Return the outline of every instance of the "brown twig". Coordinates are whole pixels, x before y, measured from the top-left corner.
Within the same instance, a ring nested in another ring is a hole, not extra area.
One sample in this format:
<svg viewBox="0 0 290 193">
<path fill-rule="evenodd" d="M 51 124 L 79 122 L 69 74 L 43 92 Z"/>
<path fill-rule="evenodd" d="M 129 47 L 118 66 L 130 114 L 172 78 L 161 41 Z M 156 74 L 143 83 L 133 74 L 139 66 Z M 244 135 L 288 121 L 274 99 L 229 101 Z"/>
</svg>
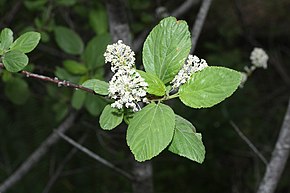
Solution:
<svg viewBox="0 0 290 193">
<path fill-rule="evenodd" d="M 85 91 L 92 94 L 97 94 L 94 91 L 94 90 L 87 88 L 81 85 L 75 84 L 65 80 L 60 80 L 56 77 L 52 78 L 47 76 L 37 74 L 22 70 L 22 71 L 18 72 L 24 75 L 29 78 L 33 78 L 48 82 L 50 82 L 56 84 L 60 87 L 62 86 L 71 88 L 78 89 Z M 5 68 L 4 65 L 5 64 L 0 63 L 0 68 Z"/>
<path fill-rule="evenodd" d="M 25 160 L 17 170 L 13 173 L 1 184 L 0 185 L 0 193 L 4 193 L 16 183 L 23 178 L 23 176 L 29 172 L 36 164 L 48 151 L 51 146 L 58 142 L 60 138 L 58 134 L 54 132 L 49 135 L 35 151 Z M 77 116 L 77 112 L 71 112 L 69 116 L 62 122 L 56 130 L 60 133 L 63 133 L 67 131 L 73 124 Z"/>
<path fill-rule="evenodd" d="M 263 179 L 259 186 L 257 193 L 274 193 L 283 171 L 287 162 L 288 156 L 289 158 L 290 144 L 290 98 L 288 104 L 288 105 L 286 113 L 284 117 L 283 123 L 277 140 L 275 146 L 274 150 L 273 150 L 271 159 L 268 165 L 267 166 Z"/>
</svg>

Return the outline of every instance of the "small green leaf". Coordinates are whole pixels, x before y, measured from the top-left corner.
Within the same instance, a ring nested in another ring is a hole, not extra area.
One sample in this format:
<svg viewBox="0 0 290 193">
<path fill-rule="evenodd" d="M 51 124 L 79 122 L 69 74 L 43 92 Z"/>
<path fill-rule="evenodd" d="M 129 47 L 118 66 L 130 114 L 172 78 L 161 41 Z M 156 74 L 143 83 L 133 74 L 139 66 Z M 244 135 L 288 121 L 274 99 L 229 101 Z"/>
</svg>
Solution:
<svg viewBox="0 0 290 193">
<path fill-rule="evenodd" d="M 148 36 L 144 44 L 143 51 L 143 61 L 146 72 L 148 72 L 157 75 L 165 84 L 171 81 L 183 65 L 189 53 L 191 46 L 191 41 L 190 34 L 187 23 L 181 20 L 177 21 L 174 17 L 169 17 L 164 19 L 156 26 L 153 29 Z"/>
<path fill-rule="evenodd" d="M 59 47 L 64 51 L 69 54 L 77 55 L 82 53 L 84 48 L 84 44 L 82 40 L 78 34 L 72 30 L 68 28 L 60 26 L 57 27 L 56 26 L 54 30 L 56 42 Z"/>
<path fill-rule="evenodd" d="M 237 89 L 240 84 L 241 80 L 241 73 L 227 68 L 222 67 L 218 67 L 210 66 L 199 72 L 194 73 L 190 79 L 186 83 L 180 87 L 179 92 L 179 96 L 181 100 L 184 104 L 193 108 L 203 108 L 210 107 L 214 105 L 219 103 L 228 97 L 233 94 L 233 92 Z"/>
<path fill-rule="evenodd" d="M 122 122 L 123 118 L 123 111 L 120 110 L 115 108 L 112 108 L 110 104 L 108 104 L 104 109 L 100 117 L 99 122 L 102 129 L 107 130 L 111 130 L 118 126 Z"/>
<path fill-rule="evenodd" d="M 82 60 L 83 59 L 85 64 L 89 69 L 93 69 L 98 67 L 102 67 L 104 64 L 105 63 L 103 55 L 106 49 L 107 45 L 111 42 L 111 38 L 109 34 L 105 34 L 97 36 L 96 36 L 88 42 L 88 43 L 82 56 Z"/>
<path fill-rule="evenodd" d="M 25 104 L 28 99 L 30 95 L 30 93 L 28 85 L 23 79 L 17 78 L 12 78 L 8 80 L 5 85 L 5 89 L 4 91 L 9 100 L 15 104 L 20 105 Z"/>
<path fill-rule="evenodd" d="M 72 74 L 81 75 L 87 73 L 87 68 L 82 64 L 76 61 L 72 60 L 65 60 L 63 63 L 64 66 L 66 70 Z"/>
<path fill-rule="evenodd" d="M 40 33 L 36 32 L 26 32 L 15 40 L 10 47 L 10 50 L 16 50 L 20 51 L 24 53 L 28 53 L 32 51 L 38 44 L 41 38 Z"/>
<path fill-rule="evenodd" d="M 145 82 L 147 82 L 149 86 L 148 86 L 147 91 L 150 95 L 151 94 L 158 96 L 163 96 L 165 94 L 166 88 L 164 84 L 156 75 L 149 73 L 143 72 L 145 71 L 138 70 L 138 72 L 145 80 Z"/>
<path fill-rule="evenodd" d="M 13 34 L 12 30 L 8 28 L 4 28 L 1 32 L 0 37 L 0 50 L 7 50 L 13 42 Z"/>
<path fill-rule="evenodd" d="M 71 6 L 73 5 L 78 1 L 74 0 L 56 0 L 56 3 L 60 5 L 67 6 Z"/>
<path fill-rule="evenodd" d="M 73 107 L 78 110 L 81 109 L 81 108 L 83 105 L 85 101 L 86 96 L 86 92 L 79 90 L 75 90 L 72 97 L 72 102 L 71 100 L 72 107 Z"/>
<path fill-rule="evenodd" d="M 195 133 L 195 129 L 193 125 L 188 121 L 181 117 L 177 115 L 175 117 L 176 122 L 174 135 L 171 143 L 169 147 L 169 151 L 170 151 L 184 157 L 196 162 L 201 163 L 204 161 L 205 155 L 205 148 L 202 141 L 201 134 L 197 133 Z"/>
<path fill-rule="evenodd" d="M 8 52 L 3 55 L 3 63 L 6 69 L 7 70 L 11 72 L 17 72 L 21 70 L 28 64 L 28 60 L 29 60 L 27 56 L 23 53 L 22 52 L 17 50 L 13 50 Z"/>
<path fill-rule="evenodd" d="M 90 89 L 94 90 L 97 94 L 104 95 L 108 95 L 108 91 L 109 85 L 107 82 L 96 79 L 91 79 L 86 81 L 81 85 L 83 86 Z"/>
<path fill-rule="evenodd" d="M 134 155 L 137 161 L 143 161 L 148 160 L 157 155 L 166 148 L 172 139 L 174 130 L 175 122 L 174 113 L 172 109 L 168 106 L 161 103 L 159 104 L 151 103 L 136 113 L 133 118 L 130 122 L 127 132 L 127 142 L 130 149 Z"/>
<path fill-rule="evenodd" d="M 85 107 L 89 113 L 93 116 L 98 116 L 102 111 L 107 104 L 107 103 L 102 97 L 94 95 L 88 94 L 85 100 Z"/>
</svg>

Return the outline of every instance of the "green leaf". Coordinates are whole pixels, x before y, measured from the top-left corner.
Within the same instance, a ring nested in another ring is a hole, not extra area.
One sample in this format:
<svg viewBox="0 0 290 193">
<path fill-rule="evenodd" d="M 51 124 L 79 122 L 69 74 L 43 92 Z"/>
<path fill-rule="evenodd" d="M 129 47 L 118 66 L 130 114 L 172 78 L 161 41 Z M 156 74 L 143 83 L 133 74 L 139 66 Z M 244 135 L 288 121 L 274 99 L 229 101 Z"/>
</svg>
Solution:
<svg viewBox="0 0 290 193">
<path fill-rule="evenodd" d="M 93 90 L 98 94 L 103 95 L 108 95 L 108 91 L 109 85 L 107 82 L 96 79 L 91 79 L 86 81 L 81 85 L 87 88 L 89 88 Z"/>
<path fill-rule="evenodd" d="M 138 72 L 145 80 L 145 82 L 147 82 L 149 86 L 148 86 L 147 91 L 150 95 L 151 94 L 158 96 L 163 96 L 165 94 L 166 88 L 164 84 L 156 75 L 149 73 L 143 72 L 145 71 L 138 70 Z"/>
<path fill-rule="evenodd" d="M 187 23 L 181 20 L 177 21 L 174 17 L 169 17 L 164 19 L 155 27 L 153 29 L 148 36 L 144 44 L 143 51 L 143 62 L 146 72 L 148 72 L 156 75 L 165 83 L 170 82 L 181 68 L 185 61 L 189 53 L 191 46 L 191 41 L 190 34 Z"/>
<path fill-rule="evenodd" d="M 175 122 L 174 113 L 172 109 L 168 106 L 160 103 L 160 104 L 151 103 L 142 109 L 134 115 L 133 119 L 131 119 L 127 132 L 127 142 L 130 149 L 134 155 L 137 161 L 143 161 L 148 160 L 157 155 L 166 148 L 172 139 L 174 130 Z"/>
<path fill-rule="evenodd" d="M 19 78 L 12 78 L 7 81 L 5 85 L 5 89 L 4 91 L 9 100 L 15 104 L 20 105 L 25 104 L 28 99 L 30 95 L 30 93 L 28 85 L 25 81 Z"/>
<path fill-rule="evenodd" d="M 82 59 L 83 59 L 85 64 L 89 69 L 93 69 L 97 67 L 102 67 L 104 64 L 105 63 L 103 55 L 106 49 L 107 45 L 111 42 L 111 38 L 109 34 L 103 34 L 105 35 L 100 35 L 95 37 L 89 41 L 86 47 L 83 56 L 82 54 Z"/>
<path fill-rule="evenodd" d="M 13 34 L 12 30 L 8 28 L 4 28 L 1 32 L 0 37 L 0 51 L 3 50 L 7 50 L 13 42 Z"/>
<path fill-rule="evenodd" d="M 10 50 L 16 50 L 20 51 L 24 53 L 28 53 L 32 51 L 38 44 L 41 38 L 40 33 L 36 32 L 26 32 L 15 40 L 10 47 Z"/>
<path fill-rule="evenodd" d="M 72 107 L 73 107 L 78 110 L 81 109 L 81 108 L 83 105 L 85 101 L 86 96 L 86 92 L 79 90 L 75 90 L 72 97 L 72 102 L 71 100 Z"/>
<path fill-rule="evenodd" d="M 73 5 L 78 1 L 74 0 L 56 0 L 56 3 L 60 5 L 67 6 L 71 6 Z"/>
<path fill-rule="evenodd" d="M 205 148 L 202 141 L 201 134 L 197 133 L 195 133 L 195 129 L 193 125 L 188 121 L 181 117 L 177 115 L 175 117 L 176 122 L 174 135 L 171 143 L 169 147 L 169 151 L 170 151 L 184 157 L 196 162 L 201 163 L 204 161 L 205 155 Z"/>
<path fill-rule="evenodd" d="M 94 31 L 99 35 L 103 34 L 108 33 L 108 22 L 107 13 L 104 8 L 102 9 L 94 10 L 89 13 L 89 22 Z"/>
<path fill-rule="evenodd" d="M 193 108 L 199 108 L 210 107 L 214 105 L 219 103 L 228 97 L 233 94 L 233 93 L 238 87 L 241 81 L 241 73 L 227 68 L 222 67 L 218 67 L 210 66 L 199 72 L 194 73 L 190 79 L 186 83 L 180 87 L 179 92 L 179 96 L 181 100 L 184 104 Z"/>
<path fill-rule="evenodd" d="M 77 55 L 82 53 L 84 48 L 84 44 L 82 40 L 79 35 L 72 30 L 68 28 L 60 26 L 57 27 L 56 26 L 54 30 L 56 42 L 59 47 L 68 54 Z"/>
<path fill-rule="evenodd" d="M 118 126 L 122 122 L 123 118 L 123 111 L 120 110 L 115 108 L 112 108 L 110 104 L 108 104 L 104 109 L 100 117 L 99 122 L 102 129 L 107 130 L 111 130 Z"/>
<path fill-rule="evenodd" d="M 3 55 L 3 63 L 6 69 L 7 70 L 11 72 L 17 72 L 21 70 L 28 64 L 28 60 L 29 60 L 27 56 L 23 53 L 22 52 L 17 50 L 13 50 L 8 52 Z"/>
<path fill-rule="evenodd" d="M 91 95 L 93 94 L 88 94 L 85 101 L 85 106 L 88 112 L 93 116 L 98 116 L 102 111 L 107 104 L 107 103 L 104 99 L 99 96 Z"/>
<path fill-rule="evenodd" d="M 72 74 L 81 75 L 87 73 L 87 68 L 82 64 L 76 61 L 72 60 L 65 60 L 63 63 L 64 66 L 66 70 Z"/>
</svg>

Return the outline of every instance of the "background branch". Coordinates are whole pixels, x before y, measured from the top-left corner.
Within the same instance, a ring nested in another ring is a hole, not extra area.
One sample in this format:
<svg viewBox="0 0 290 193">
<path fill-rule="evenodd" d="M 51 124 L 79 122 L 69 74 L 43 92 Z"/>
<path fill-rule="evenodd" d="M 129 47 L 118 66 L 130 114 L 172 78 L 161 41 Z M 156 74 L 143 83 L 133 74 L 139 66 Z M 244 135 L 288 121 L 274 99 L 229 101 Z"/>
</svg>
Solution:
<svg viewBox="0 0 290 193">
<path fill-rule="evenodd" d="M 67 142 L 75 147 L 90 157 L 101 163 L 106 166 L 110 168 L 116 172 L 122 175 L 127 178 L 127 179 L 132 180 L 134 179 L 131 174 L 130 174 L 123 170 L 117 167 L 108 161 L 101 157 L 95 153 L 84 147 L 75 141 L 57 130 L 56 129 L 56 133 L 63 139 Z"/>
<path fill-rule="evenodd" d="M 268 165 L 267 166 L 263 179 L 259 186 L 257 193 L 274 193 L 282 173 L 285 167 L 289 155 L 290 145 L 290 98 L 289 100 L 287 109 L 279 135 L 273 151 L 271 159 Z"/>
<path fill-rule="evenodd" d="M 211 4 L 212 0 L 203 0 L 200 8 L 195 21 L 194 25 L 192 29 L 192 47 L 190 52 L 191 54 L 194 53 L 198 39 L 199 37 L 204 24 L 208 11 Z"/>
<path fill-rule="evenodd" d="M 47 137 L 45 141 L 43 141 L 41 145 L 22 163 L 20 167 L 5 180 L 0 186 L 0 193 L 4 193 L 5 192 L 21 179 L 26 174 L 31 170 L 33 166 L 35 166 L 38 161 L 47 153 L 50 147 L 58 142 L 60 138 L 58 134 L 54 132 Z M 62 122 L 56 130 L 59 133 L 63 133 L 67 131 L 73 124 L 77 116 L 77 112 L 71 112 L 67 118 Z"/>
</svg>

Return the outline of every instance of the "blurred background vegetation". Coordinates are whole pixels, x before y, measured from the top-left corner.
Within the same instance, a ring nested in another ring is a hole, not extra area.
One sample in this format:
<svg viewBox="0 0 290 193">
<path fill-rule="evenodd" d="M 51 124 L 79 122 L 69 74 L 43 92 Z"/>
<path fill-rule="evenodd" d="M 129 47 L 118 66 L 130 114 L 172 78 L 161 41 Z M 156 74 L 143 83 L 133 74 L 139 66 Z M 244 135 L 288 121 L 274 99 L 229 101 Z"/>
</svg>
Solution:
<svg viewBox="0 0 290 193">
<path fill-rule="evenodd" d="M 267 70 L 258 69 L 249 79 L 243 88 L 238 90 L 231 98 L 212 108 L 193 110 L 184 106 L 178 101 L 172 101 L 175 112 L 190 120 L 202 134 L 207 152 L 205 162 L 201 165 L 173 154 L 164 152 L 158 157 L 153 159 L 155 192 L 160 193 L 182 192 L 187 193 L 196 192 L 201 193 L 218 192 L 249 193 L 255 191 L 264 173 L 265 165 L 249 148 L 245 142 L 241 139 L 230 124 L 230 120 L 234 121 L 244 133 L 257 147 L 265 157 L 269 159 L 282 122 L 290 92 L 290 70 L 289 66 L 290 58 L 290 13 L 290 0 L 275 1 L 269 0 L 220 0 L 213 2 L 196 48 L 195 54 L 207 60 L 208 64 L 225 66 L 238 70 L 243 70 L 244 66 L 249 64 L 249 54 L 255 46 L 264 48 L 271 58 Z M 4 181 L 39 145 L 58 125 L 72 108 L 78 109 L 80 114 L 74 126 L 67 134 L 77 140 L 81 135 L 86 135 L 85 146 L 124 169 L 129 168 L 128 148 L 125 143 L 125 138 L 121 129 L 117 129 L 112 133 L 103 132 L 99 127 L 98 117 L 104 105 L 102 99 L 91 95 L 36 80 L 26 78 L 18 74 L 12 74 L 2 70 L 0 76 L 0 182 Z M 72 0 L 0 0 L 0 28 L 9 27 L 15 32 L 14 38 L 29 30 L 35 30 L 42 34 L 41 44 L 29 55 L 31 64 L 26 70 L 79 83 L 89 78 L 95 77 L 105 80 L 109 65 L 104 65 L 103 53 L 106 46 L 110 41 L 108 21 L 104 1 Z M 80 192 L 84 193 L 95 192 L 131 192 L 131 184 L 124 178 L 114 173 L 80 152 L 67 162 L 61 175 L 52 187 L 50 192 Z M 42 192 L 47 183 L 72 147 L 65 142 L 61 141 L 51 149 L 47 155 L 21 181 L 8 191 L 12 193 L 29 192 Z M 126 6 L 134 41 L 145 30 L 150 29 L 161 19 L 155 11 L 162 6 L 166 12 L 170 13 L 184 1 L 178 0 L 159 0 L 155 1 L 141 0 L 128 0 Z M 69 35 L 66 31 L 62 31 L 63 27 L 77 33 L 81 39 L 73 42 L 78 49 L 72 51 L 65 48 L 60 40 Z M 290 192 L 289 179 L 290 166 L 289 162 L 277 189 L 277 193 Z M 191 27 L 194 23 L 200 4 L 199 3 L 177 19 L 185 19 Z M 137 52 L 137 61 L 141 61 L 141 55 Z"/>
</svg>

